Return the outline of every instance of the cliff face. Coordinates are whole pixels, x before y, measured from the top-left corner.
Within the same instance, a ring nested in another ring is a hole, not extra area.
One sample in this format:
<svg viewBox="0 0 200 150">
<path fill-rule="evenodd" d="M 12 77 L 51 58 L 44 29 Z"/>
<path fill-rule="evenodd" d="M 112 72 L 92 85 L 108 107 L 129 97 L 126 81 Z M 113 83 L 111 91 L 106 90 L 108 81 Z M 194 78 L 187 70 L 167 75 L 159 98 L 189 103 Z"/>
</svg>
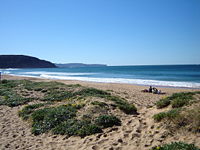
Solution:
<svg viewBox="0 0 200 150">
<path fill-rule="evenodd" d="M 54 68 L 56 67 L 55 64 L 52 63 L 48 61 L 37 59 L 39 58 L 29 56 L 21 55 L 0 55 L 0 68 Z"/>
</svg>

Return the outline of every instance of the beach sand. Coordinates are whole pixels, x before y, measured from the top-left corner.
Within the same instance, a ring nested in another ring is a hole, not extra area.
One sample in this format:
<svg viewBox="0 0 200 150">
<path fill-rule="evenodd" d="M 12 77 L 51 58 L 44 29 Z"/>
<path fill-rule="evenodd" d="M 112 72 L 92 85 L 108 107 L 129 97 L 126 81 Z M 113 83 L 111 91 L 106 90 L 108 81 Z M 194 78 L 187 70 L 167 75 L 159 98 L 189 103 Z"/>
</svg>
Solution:
<svg viewBox="0 0 200 150">
<path fill-rule="evenodd" d="M 41 135 L 35 136 L 31 134 L 31 129 L 29 124 L 18 117 L 17 112 L 24 106 L 13 107 L 13 108 L 6 106 L 0 106 L 0 150 L 12 150 L 16 149 L 23 150 L 21 149 L 30 150 L 98 150 L 104 149 L 109 150 L 149 150 L 151 147 L 165 143 L 169 143 L 173 141 L 183 141 L 188 143 L 192 143 L 200 147 L 200 134 L 194 134 L 183 131 L 178 132 L 174 135 L 175 134 L 170 135 L 167 130 L 158 123 L 155 123 L 151 116 L 164 110 L 157 110 L 154 103 L 163 97 L 173 94 L 171 93 L 190 91 L 198 91 L 195 89 L 161 88 L 161 87 L 158 88 L 167 93 L 163 95 L 159 95 L 150 93 L 142 93 L 141 90 L 149 87 L 126 84 L 104 83 L 85 82 L 77 81 L 55 80 L 67 84 L 80 84 L 84 86 L 97 88 L 104 90 L 111 90 L 114 94 L 125 98 L 131 103 L 135 104 L 138 110 L 139 115 L 131 115 L 121 114 L 122 125 L 121 126 L 109 128 L 105 129 L 103 133 L 93 135 L 85 137 L 86 138 L 74 137 L 66 138 L 65 136 L 57 135 L 53 135 L 50 133 L 46 133 Z M 2 79 L 26 79 L 34 81 L 51 81 L 53 80 L 26 77 L 22 77 L 6 75 L 3 75 Z"/>
</svg>

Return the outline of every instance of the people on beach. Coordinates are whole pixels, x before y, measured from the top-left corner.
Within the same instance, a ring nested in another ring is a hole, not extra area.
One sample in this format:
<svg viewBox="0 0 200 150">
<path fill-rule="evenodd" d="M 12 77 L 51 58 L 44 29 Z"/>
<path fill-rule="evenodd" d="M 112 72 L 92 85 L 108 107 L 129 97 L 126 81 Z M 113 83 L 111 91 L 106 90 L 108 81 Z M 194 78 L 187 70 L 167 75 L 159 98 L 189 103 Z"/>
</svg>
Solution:
<svg viewBox="0 0 200 150">
<path fill-rule="evenodd" d="M 151 87 L 153 86 L 150 86 L 148 92 L 151 93 L 152 93 L 153 88 Z"/>
<path fill-rule="evenodd" d="M 160 89 L 159 91 L 157 88 L 150 86 L 148 90 L 146 89 L 142 90 L 142 92 L 150 93 L 157 94 L 164 94 L 166 93 L 162 93 Z"/>
</svg>

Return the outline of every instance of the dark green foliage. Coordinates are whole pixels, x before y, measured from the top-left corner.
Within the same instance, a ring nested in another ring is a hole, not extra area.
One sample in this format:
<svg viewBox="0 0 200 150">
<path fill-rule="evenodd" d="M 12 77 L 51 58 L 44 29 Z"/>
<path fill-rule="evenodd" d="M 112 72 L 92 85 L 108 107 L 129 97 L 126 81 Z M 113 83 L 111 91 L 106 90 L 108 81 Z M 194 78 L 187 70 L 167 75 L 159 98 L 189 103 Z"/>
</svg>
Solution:
<svg viewBox="0 0 200 150">
<path fill-rule="evenodd" d="M 172 107 L 175 108 L 184 107 L 182 106 L 188 105 L 190 100 L 189 99 L 185 99 L 178 98 L 174 99 L 171 103 Z"/>
<path fill-rule="evenodd" d="M 165 98 L 158 101 L 157 102 L 156 104 L 157 108 L 162 108 L 166 107 L 171 104 L 172 104 L 173 109 L 174 108 L 177 108 L 182 107 L 189 104 L 190 101 L 194 99 L 193 96 L 194 95 L 199 93 L 197 92 L 182 92 L 180 93 L 175 93 L 171 96 Z"/>
<path fill-rule="evenodd" d="M 162 99 L 156 102 L 156 103 L 157 108 L 161 109 L 160 108 L 168 107 L 166 106 L 170 105 L 170 100 L 167 96 L 167 98 Z"/>
<path fill-rule="evenodd" d="M 200 150 L 199 148 L 198 148 L 193 144 L 189 144 L 182 142 L 171 142 L 173 143 L 162 145 L 164 146 L 157 146 L 151 149 L 152 150 Z"/>
<path fill-rule="evenodd" d="M 37 110 L 31 114 L 31 117 L 33 121 L 32 128 L 32 133 L 36 135 L 46 132 L 52 129 L 64 121 L 66 121 L 75 117 L 76 115 L 76 111 L 77 111 L 74 107 L 68 106 L 60 106 L 58 107 L 46 108 Z"/>
<path fill-rule="evenodd" d="M 38 104 L 34 104 L 25 106 L 21 111 L 18 112 L 20 113 L 18 113 L 20 117 L 22 117 L 23 120 L 27 120 L 34 111 L 36 109 L 42 107 L 46 105 L 53 104 L 51 103 L 40 103 Z"/>
<path fill-rule="evenodd" d="M 1 86 L 0 91 L 0 96 L 2 96 L 2 100 L 0 101 L 0 105 L 6 105 L 12 107 L 14 107 L 20 105 L 25 104 L 33 100 L 31 99 L 33 98 L 24 98 L 22 97 L 13 90 L 10 88 L 4 87 L 2 88 Z"/>
<path fill-rule="evenodd" d="M 65 121 L 59 125 L 57 127 L 53 129 L 53 133 L 56 134 L 58 134 L 72 136 L 74 135 L 84 137 L 88 135 L 92 135 L 93 134 L 102 132 L 101 128 L 100 128 L 94 124 L 90 123 L 92 122 L 87 121 L 83 121 L 74 119 L 69 119 L 71 120 Z"/>
<path fill-rule="evenodd" d="M 74 93 L 74 95 L 88 96 L 92 96 L 97 97 L 104 98 L 114 102 L 116 106 L 117 107 L 125 113 L 128 114 L 135 114 L 137 113 L 137 109 L 136 108 L 133 104 L 129 104 L 125 99 L 115 96 L 111 96 L 111 94 L 105 91 L 100 90 L 92 88 L 87 88 L 85 89 L 84 89 L 78 92 Z"/>
<path fill-rule="evenodd" d="M 5 79 L 4 79 L 0 82 L 3 84 L 5 84 L 9 81 Z"/>
<path fill-rule="evenodd" d="M 162 112 L 154 115 L 153 117 L 155 121 L 159 122 L 164 119 L 167 119 L 169 121 L 176 120 L 178 116 L 179 118 L 181 109 L 173 109 L 167 112 Z"/>
<path fill-rule="evenodd" d="M 25 89 L 26 89 L 30 91 L 41 91 L 43 89 L 49 90 L 53 89 L 51 90 L 55 89 L 59 89 L 60 87 L 64 87 L 65 85 L 65 84 L 57 82 L 34 82 L 28 81 L 30 82 L 27 82 L 23 85 Z"/>
<path fill-rule="evenodd" d="M 133 104 L 129 104 L 127 101 L 122 98 L 115 96 L 109 96 L 106 98 L 112 101 L 116 104 L 116 108 L 117 107 L 125 113 L 128 114 L 136 114 L 137 113 L 137 109 L 136 108 Z"/>
<path fill-rule="evenodd" d="M 176 108 L 184 106 L 189 104 L 189 101 L 193 99 L 193 95 L 195 95 L 195 92 L 189 92 L 185 93 L 176 93 L 171 96 L 172 102 L 171 103 L 173 108 Z"/>
<path fill-rule="evenodd" d="M 62 83 L 54 82 L 34 82 L 27 80 L 3 80 L 0 86 L 0 105 L 5 105 L 13 107 L 19 105 L 23 105 L 34 100 L 43 101 L 48 101 L 48 103 L 43 103 L 28 105 L 24 107 L 20 112 L 19 110 L 19 116 L 24 120 L 29 120 L 32 124 L 32 134 L 37 135 L 51 131 L 57 134 L 64 134 L 70 136 L 74 135 L 83 137 L 89 135 L 102 132 L 102 128 L 111 127 L 115 125 L 121 125 L 121 121 L 116 117 L 111 115 L 111 116 L 106 115 L 100 116 L 96 119 L 92 116 L 86 119 L 78 120 L 76 118 L 76 114 L 79 109 L 80 113 L 82 108 L 87 105 L 85 100 L 85 102 L 81 101 L 84 100 L 88 97 L 94 97 L 103 99 L 106 102 L 95 101 L 90 103 L 101 107 L 98 109 L 105 109 L 106 106 L 114 106 L 119 109 L 128 114 L 136 114 L 137 110 L 134 105 L 128 103 L 124 98 L 113 96 L 109 93 L 105 91 L 93 88 L 89 88 L 83 87 L 79 85 L 66 85 Z M 54 107 L 46 106 L 51 104 L 52 101 L 61 101 L 63 100 L 67 100 L 65 105 Z M 112 104 L 107 104 L 106 101 L 112 101 Z M 38 97 L 32 98 L 29 97 L 36 95 Z"/>
<path fill-rule="evenodd" d="M 20 105 L 25 104 L 33 100 L 31 99 L 33 98 L 25 98 L 19 95 L 15 90 L 15 89 L 20 87 L 22 83 L 26 82 L 26 80 L 3 80 L 5 81 L 1 84 L 0 85 L 0 96 L 2 96 L 2 100 L 0 101 L 0 105 L 8 105 L 6 106 L 14 107 Z"/>
<path fill-rule="evenodd" d="M 95 101 L 94 101 L 90 103 L 93 105 L 96 105 L 101 107 L 105 107 L 109 105 L 103 102 Z"/>
<path fill-rule="evenodd" d="M 15 97 L 8 97 L 10 98 L 1 102 L 0 101 L 0 105 L 6 105 L 10 107 L 15 107 L 21 105 L 27 104 L 29 102 L 33 100 L 33 98 L 29 98 Z"/>
<path fill-rule="evenodd" d="M 6 79 L 2 80 L 1 85 L 2 86 L 5 88 L 12 88 L 16 87 L 19 83 L 19 80 L 4 80 Z"/>
<path fill-rule="evenodd" d="M 153 117 L 155 121 L 159 122 L 165 118 L 166 118 L 166 112 L 160 112 L 162 113 L 155 114 Z"/>
<path fill-rule="evenodd" d="M 121 122 L 116 116 L 110 115 L 103 115 L 99 116 L 95 121 L 95 125 L 96 124 L 101 127 L 104 128 L 111 127 L 115 125 L 119 126 L 120 124 L 121 126 Z"/>
<path fill-rule="evenodd" d="M 16 91 L 17 90 L 21 91 L 25 89 L 29 91 L 39 92 L 44 93 L 44 97 L 36 98 L 43 101 L 60 101 L 73 98 L 75 99 L 81 97 L 86 97 L 90 96 L 103 98 L 108 100 L 113 101 L 115 106 L 127 114 L 136 114 L 137 110 L 135 106 L 131 104 L 128 103 L 125 99 L 115 96 L 111 96 L 111 94 L 105 91 L 93 88 L 84 88 L 77 92 L 74 92 L 68 89 L 74 89 L 72 88 L 82 87 L 78 84 L 74 85 L 66 85 L 62 83 L 54 82 L 34 82 L 27 80 L 4 80 L 2 85 L 1 83 L 0 88 L 0 96 L 2 100 L 0 101 L 0 105 L 7 105 L 12 107 L 25 104 L 33 100 L 32 98 L 26 98 L 27 94 L 18 95 Z M 108 105 L 106 103 L 98 102 L 93 102 L 94 105 L 104 106 Z M 16 90 L 13 89 L 14 87 Z"/>
<path fill-rule="evenodd" d="M 87 96 L 91 96 L 105 98 L 103 97 L 107 96 L 111 94 L 105 91 L 93 88 L 85 88 L 80 91 L 75 93 L 75 95 Z"/>
<path fill-rule="evenodd" d="M 71 92 L 67 91 L 59 91 L 53 90 L 48 93 L 46 94 L 45 95 L 43 99 L 45 101 L 59 101 L 71 98 L 72 96 L 73 98 L 73 94 Z"/>
</svg>

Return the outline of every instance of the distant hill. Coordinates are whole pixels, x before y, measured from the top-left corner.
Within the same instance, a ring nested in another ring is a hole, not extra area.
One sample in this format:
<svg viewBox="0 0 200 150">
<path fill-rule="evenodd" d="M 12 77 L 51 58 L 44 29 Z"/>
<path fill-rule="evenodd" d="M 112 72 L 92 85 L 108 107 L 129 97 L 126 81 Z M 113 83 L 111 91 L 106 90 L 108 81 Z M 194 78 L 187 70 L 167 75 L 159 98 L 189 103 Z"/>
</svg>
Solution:
<svg viewBox="0 0 200 150">
<path fill-rule="evenodd" d="M 108 65 L 102 64 L 90 64 L 76 63 L 68 63 L 66 64 L 56 64 L 57 67 L 66 68 L 71 68 L 84 67 L 104 67 Z"/>
<path fill-rule="evenodd" d="M 41 60 L 35 57 L 28 56 L 22 55 L 0 55 L 0 68 L 56 68 L 56 65 L 50 62 L 45 60 Z"/>
</svg>

